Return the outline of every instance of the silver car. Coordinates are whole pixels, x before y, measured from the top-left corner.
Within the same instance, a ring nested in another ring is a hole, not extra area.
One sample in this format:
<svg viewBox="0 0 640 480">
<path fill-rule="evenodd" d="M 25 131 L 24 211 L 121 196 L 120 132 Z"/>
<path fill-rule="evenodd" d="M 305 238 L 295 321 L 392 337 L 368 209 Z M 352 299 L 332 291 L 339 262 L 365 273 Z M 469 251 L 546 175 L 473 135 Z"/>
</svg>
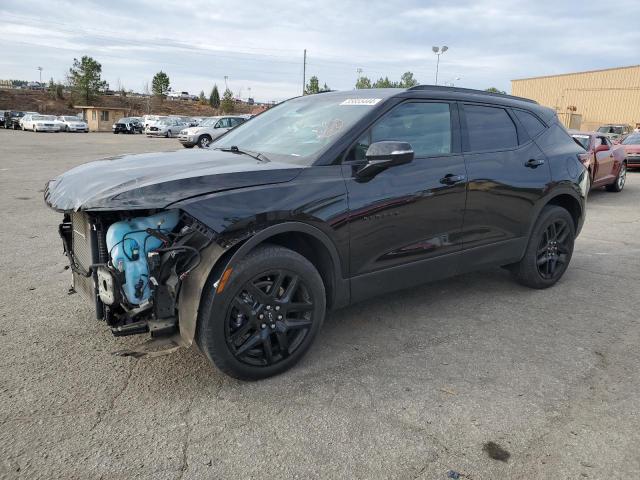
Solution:
<svg viewBox="0 0 640 480">
<path fill-rule="evenodd" d="M 145 130 L 145 135 L 150 136 L 163 137 L 170 138 L 178 134 L 186 125 L 182 120 L 171 118 L 167 118 L 158 121 L 148 126 Z"/>
<path fill-rule="evenodd" d="M 63 124 L 61 127 L 62 131 L 71 132 L 82 132 L 87 133 L 89 130 L 88 125 L 82 118 L 75 116 L 60 116 L 56 119 Z"/>
<path fill-rule="evenodd" d="M 178 139 L 185 148 L 192 148 L 196 145 L 201 148 L 207 148 L 212 142 L 225 133 L 236 126 L 246 121 L 246 119 L 240 116 L 217 116 L 204 119 L 198 126 L 188 128 L 181 130 Z"/>
</svg>

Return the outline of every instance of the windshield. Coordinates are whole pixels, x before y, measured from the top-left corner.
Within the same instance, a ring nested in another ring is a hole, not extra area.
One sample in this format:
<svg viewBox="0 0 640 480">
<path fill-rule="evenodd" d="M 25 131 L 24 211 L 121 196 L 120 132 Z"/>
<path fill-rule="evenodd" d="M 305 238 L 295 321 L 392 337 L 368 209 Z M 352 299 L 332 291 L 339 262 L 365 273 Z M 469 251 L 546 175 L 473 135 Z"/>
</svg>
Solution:
<svg viewBox="0 0 640 480">
<path fill-rule="evenodd" d="M 622 141 L 623 146 L 624 145 L 640 145 L 640 135 L 630 135 Z"/>
<path fill-rule="evenodd" d="M 63 116 L 65 117 L 61 117 L 62 121 L 71 122 L 81 122 L 82 120 L 81 118 L 73 116 Z"/>
<path fill-rule="evenodd" d="M 602 133 L 615 134 L 620 134 L 623 132 L 623 128 L 619 126 L 603 126 L 598 129 L 598 132 Z"/>
<path fill-rule="evenodd" d="M 347 98 L 343 95 L 325 94 L 317 94 L 292 99 L 266 111 L 252 120 L 237 127 L 222 137 L 211 146 L 215 148 L 229 148 L 236 145 L 240 150 L 247 150 L 261 153 L 270 159 L 306 165 L 311 165 L 325 148 L 332 144 L 361 118 L 367 114 L 380 99 Z"/>
<path fill-rule="evenodd" d="M 54 116 L 42 115 L 34 115 L 32 118 L 32 120 L 44 121 L 52 121 L 56 119 Z"/>
<path fill-rule="evenodd" d="M 573 135 L 573 137 L 585 150 L 589 150 L 589 136 L 587 135 Z"/>
<path fill-rule="evenodd" d="M 215 124 L 218 120 L 218 118 L 208 118 L 200 122 L 198 126 L 203 126 L 205 127 L 214 126 Z"/>
</svg>

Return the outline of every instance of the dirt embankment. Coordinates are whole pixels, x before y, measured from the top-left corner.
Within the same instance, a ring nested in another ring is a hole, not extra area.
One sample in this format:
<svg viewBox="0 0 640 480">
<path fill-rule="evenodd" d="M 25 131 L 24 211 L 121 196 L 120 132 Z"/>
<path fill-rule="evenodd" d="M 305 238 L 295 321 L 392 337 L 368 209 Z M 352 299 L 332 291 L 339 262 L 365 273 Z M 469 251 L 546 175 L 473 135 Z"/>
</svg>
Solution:
<svg viewBox="0 0 640 480">
<path fill-rule="evenodd" d="M 90 104 L 97 106 L 112 107 L 120 107 L 127 110 L 127 115 L 136 116 L 150 113 L 160 115 L 209 116 L 220 114 L 220 110 L 201 104 L 197 101 L 173 100 L 166 99 L 162 102 L 158 98 L 136 97 L 128 96 L 124 97 L 102 95 Z M 0 90 L 0 110 L 36 111 L 42 113 L 61 115 L 75 114 L 79 110 L 72 107 L 76 105 L 85 105 L 84 101 L 72 99 L 71 94 L 65 93 L 63 99 L 55 99 L 47 92 L 23 90 Z M 249 113 L 252 107 L 245 104 L 236 104 L 234 113 Z"/>
</svg>

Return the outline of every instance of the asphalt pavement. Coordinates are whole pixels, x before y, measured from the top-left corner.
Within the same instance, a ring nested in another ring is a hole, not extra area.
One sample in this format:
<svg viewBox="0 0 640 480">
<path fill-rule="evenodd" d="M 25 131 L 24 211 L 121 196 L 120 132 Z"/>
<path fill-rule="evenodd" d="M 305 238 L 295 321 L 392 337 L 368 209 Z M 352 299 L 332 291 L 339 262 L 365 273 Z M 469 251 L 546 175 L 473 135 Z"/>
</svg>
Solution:
<svg viewBox="0 0 640 480">
<path fill-rule="evenodd" d="M 113 351 L 141 344 L 142 337 L 114 338 L 79 295 L 66 295 L 71 280 L 56 229 L 61 217 L 43 204 L 44 182 L 76 164 L 118 154 L 180 149 L 177 140 L 106 134 L 44 134 L 0 129 L 0 477 L 37 479 L 340 478 L 444 479 L 459 474 L 462 479 L 640 479 L 640 295 L 640 172 L 630 172 L 623 193 L 591 192 L 587 220 L 567 273 L 554 288 L 538 292 L 517 285 L 503 269 L 492 269 L 388 295 L 330 314 L 311 351 L 296 368 L 278 377 L 255 383 L 242 383 L 221 374 L 194 348 L 159 358 L 139 360 L 112 356 Z"/>
</svg>

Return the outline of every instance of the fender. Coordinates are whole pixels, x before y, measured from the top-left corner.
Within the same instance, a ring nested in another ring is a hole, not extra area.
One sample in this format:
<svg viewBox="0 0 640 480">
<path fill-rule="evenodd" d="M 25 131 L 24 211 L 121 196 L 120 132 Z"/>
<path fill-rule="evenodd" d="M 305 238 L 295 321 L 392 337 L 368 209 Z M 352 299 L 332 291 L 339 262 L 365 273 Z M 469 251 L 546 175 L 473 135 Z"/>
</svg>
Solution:
<svg viewBox="0 0 640 480">
<path fill-rule="evenodd" d="M 550 203 L 556 198 L 562 195 L 568 195 L 577 201 L 581 208 L 580 217 L 576 229 L 576 238 L 580 232 L 585 219 L 588 182 L 588 172 L 585 168 L 585 172 L 581 175 L 580 184 L 584 191 L 580 191 L 571 183 L 561 183 L 556 186 L 546 195 L 540 199 L 534 207 L 532 215 L 530 219 L 526 237 L 528 239 L 539 216 L 543 208 Z"/>
<path fill-rule="evenodd" d="M 203 290 L 211 274 L 220 275 L 229 267 L 247 255 L 253 248 L 274 236 L 282 233 L 299 232 L 312 236 L 323 244 L 329 253 L 333 264 L 334 282 L 334 296 L 333 307 L 337 308 L 348 304 L 350 300 L 350 285 L 347 279 L 342 278 L 341 271 L 341 262 L 335 245 L 320 229 L 301 222 L 285 222 L 267 227 L 244 241 L 240 240 L 232 245 L 226 245 L 226 249 L 214 242 L 201 253 L 201 263 L 183 282 L 180 290 L 178 306 L 179 327 L 182 346 L 191 346 L 195 337 Z M 224 255 L 234 250 L 239 245 L 227 260 Z"/>
</svg>

